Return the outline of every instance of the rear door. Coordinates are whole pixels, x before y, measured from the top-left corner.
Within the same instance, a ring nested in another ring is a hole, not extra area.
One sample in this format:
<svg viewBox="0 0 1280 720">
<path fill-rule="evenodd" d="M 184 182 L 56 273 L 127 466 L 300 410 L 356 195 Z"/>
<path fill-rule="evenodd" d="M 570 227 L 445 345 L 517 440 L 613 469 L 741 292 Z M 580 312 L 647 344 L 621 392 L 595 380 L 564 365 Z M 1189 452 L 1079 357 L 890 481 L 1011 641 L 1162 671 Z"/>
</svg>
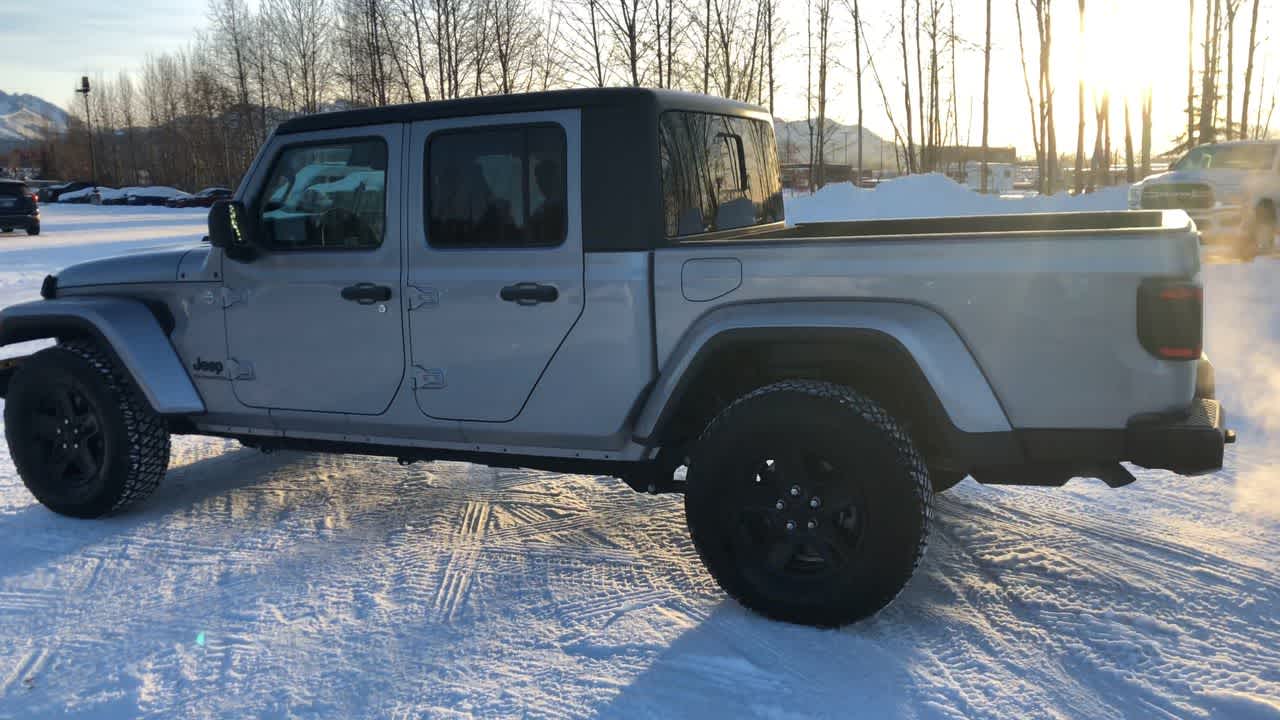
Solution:
<svg viewBox="0 0 1280 720">
<path fill-rule="evenodd" d="M 423 169 L 412 173 L 407 195 L 409 225 L 407 286 L 412 382 L 421 411 L 434 418 L 502 422 L 515 418 L 583 309 L 583 256 L 580 217 L 580 134 L 577 110 L 517 114 L 415 123 L 411 129 L 409 163 Z"/>
<path fill-rule="evenodd" d="M 229 374 L 237 398 L 246 405 L 274 409 L 380 415 L 391 403 L 403 378 L 405 357 L 401 290 L 402 254 L 400 187 L 404 127 L 400 124 L 286 137 L 274 153 L 266 177 L 246 198 L 257 224 L 257 238 L 268 250 L 249 263 L 228 261 L 223 264 Z"/>
</svg>

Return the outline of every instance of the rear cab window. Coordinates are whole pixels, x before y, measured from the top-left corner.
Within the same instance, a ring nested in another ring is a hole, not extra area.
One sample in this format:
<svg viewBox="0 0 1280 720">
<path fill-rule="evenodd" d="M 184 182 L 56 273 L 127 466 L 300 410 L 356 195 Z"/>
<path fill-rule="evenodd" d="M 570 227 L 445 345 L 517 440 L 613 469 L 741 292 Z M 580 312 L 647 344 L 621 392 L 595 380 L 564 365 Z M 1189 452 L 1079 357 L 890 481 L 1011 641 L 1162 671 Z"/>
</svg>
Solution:
<svg viewBox="0 0 1280 720">
<path fill-rule="evenodd" d="M 767 121 L 740 117 L 685 111 L 668 111 L 662 114 L 659 125 L 660 164 L 666 236 L 672 238 L 772 223 L 784 219 L 780 171 L 777 160 L 773 130 Z"/>
</svg>

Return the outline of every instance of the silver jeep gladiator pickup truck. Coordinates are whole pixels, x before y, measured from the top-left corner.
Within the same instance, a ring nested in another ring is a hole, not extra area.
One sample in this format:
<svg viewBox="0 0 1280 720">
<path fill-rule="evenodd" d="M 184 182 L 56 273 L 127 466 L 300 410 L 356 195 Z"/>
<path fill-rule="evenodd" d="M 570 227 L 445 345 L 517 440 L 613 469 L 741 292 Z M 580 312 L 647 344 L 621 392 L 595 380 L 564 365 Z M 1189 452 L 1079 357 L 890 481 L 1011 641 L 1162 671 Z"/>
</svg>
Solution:
<svg viewBox="0 0 1280 720">
<path fill-rule="evenodd" d="M 933 495 L 971 474 L 978 482 L 1056 486 L 1081 475 L 1119 486 L 1134 479 L 1122 462 L 1194 475 L 1220 469 L 1229 432 L 1213 395 L 1212 368 L 1203 357 L 1199 237 L 1182 211 L 954 218 L 786 225 L 771 117 L 758 107 L 698 95 L 638 89 L 600 89 L 460 100 L 315 115 L 284 122 L 265 145 L 232 199 L 211 209 L 208 245 L 79 264 L 46 279 L 41 299 L 0 312 L 0 344 L 54 338 L 57 344 L 0 368 L 7 438 L 16 467 L 35 498 L 56 512 L 86 518 L 116 511 L 152 492 L 165 473 L 173 432 L 225 436 L 256 448 L 375 454 L 411 461 L 454 460 L 620 477 L 638 491 L 682 492 L 693 542 L 711 574 L 730 595 L 769 617 L 827 627 L 852 622 L 880 610 L 904 587 L 925 550 Z"/>
</svg>

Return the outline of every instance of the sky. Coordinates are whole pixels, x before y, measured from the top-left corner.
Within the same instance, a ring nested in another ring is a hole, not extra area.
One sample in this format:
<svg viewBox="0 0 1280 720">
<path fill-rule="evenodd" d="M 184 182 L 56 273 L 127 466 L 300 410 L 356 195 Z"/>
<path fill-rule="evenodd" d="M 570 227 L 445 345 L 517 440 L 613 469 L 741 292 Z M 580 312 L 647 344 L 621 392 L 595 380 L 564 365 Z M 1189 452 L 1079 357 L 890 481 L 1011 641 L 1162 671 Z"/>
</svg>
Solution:
<svg viewBox="0 0 1280 720">
<path fill-rule="evenodd" d="M 1067 153 L 1075 149 L 1076 85 L 1082 72 L 1089 86 L 1087 146 L 1092 147 L 1094 93 L 1105 87 L 1112 93 L 1114 143 L 1123 142 L 1123 97 L 1131 97 L 1135 139 L 1139 124 L 1138 98 L 1149 83 L 1153 90 L 1155 151 L 1165 149 L 1185 125 L 1187 6 L 1180 0 L 1088 0 L 1084 43 L 1079 39 L 1075 1 L 1057 0 L 1055 8 L 1053 76 L 1056 83 L 1058 147 Z M 65 107 L 73 97 L 72 89 L 82 74 L 110 76 L 139 68 L 147 54 L 180 48 L 207 25 L 205 0 L 48 0 L 0 0 L 0 26 L 4 33 L 4 51 L 0 55 L 0 91 L 32 93 Z M 1028 106 L 1021 73 L 1013 0 L 994 0 L 990 135 L 992 145 L 1013 145 L 1023 157 L 1033 154 Z M 984 0 L 954 0 L 956 33 L 961 38 L 956 61 L 961 139 L 977 145 L 981 136 Z M 805 117 L 805 0 L 783 0 L 782 21 L 789 41 L 778 60 L 775 114 L 788 120 Z M 900 57 L 895 26 L 898 3 L 894 0 L 861 0 L 867 46 L 884 80 L 893 112 L 901 116 Z M 833 74 L 829 115 L 847 124 L 856 120 L 852 24 L 844 0 L 833 3 Z M 1266 64 L 1268 97 L 1280 87 L 1280 0 L 1262 0 L 1257 75 Z M 875 133 L 892 138 L 892 130 L 879 93 L 868 72 L 864 78 L 864 124 Z M 1251 0 L 1246 0 L 1237 20 L 1236 75 L 1242 79 Z M 1028 49 L 1034 55 L 1034 24 L 1024 7 Z M 1197 15 L 1197 37 L 1204 16 Z"/>
</svg>

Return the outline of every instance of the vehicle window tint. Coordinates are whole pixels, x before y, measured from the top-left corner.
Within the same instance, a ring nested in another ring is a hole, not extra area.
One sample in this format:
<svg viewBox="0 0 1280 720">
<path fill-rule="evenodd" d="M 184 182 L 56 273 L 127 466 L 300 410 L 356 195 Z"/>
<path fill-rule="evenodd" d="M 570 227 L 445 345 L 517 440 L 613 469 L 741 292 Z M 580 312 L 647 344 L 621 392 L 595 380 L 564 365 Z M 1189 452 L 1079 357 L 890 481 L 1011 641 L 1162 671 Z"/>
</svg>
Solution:
<svg viewBox="0 0 1280 720">
<path fill-rule="evenodd" d="M 387 148 L 384 141 L 376 139 L 300 146 L 285 149 L 277 158 L 259 204 L 262 243 L 268 248 L 279 250 L 371 249 L 381 246 L 385 229 Z"/>
<path fill-rule="evenodd" d="M 0 183 L 0 195 L 10 197 L 18 197 L 32 194 L 25 185 L 14 183 Z"/>
<path fill-rule="evenodd" d="M 764 121 L 702 113 L 671 111 L 663 114 L 660 125 L 660 153 L 666 232 L 669 237 L 681 236 L 768 223 L 784 219 L 780 178 L 772 127 Z"/>
<path fill-rule="evenodd" d="M 564 241 L 567 225 L 566 145 L 563 130 L 557 126 L 506 126 L 442 133 L 431 138 L 427 154 L 427 239 L 431 246 L 449 248 L 513 248 L 557 246 Z"/>
</svg>

